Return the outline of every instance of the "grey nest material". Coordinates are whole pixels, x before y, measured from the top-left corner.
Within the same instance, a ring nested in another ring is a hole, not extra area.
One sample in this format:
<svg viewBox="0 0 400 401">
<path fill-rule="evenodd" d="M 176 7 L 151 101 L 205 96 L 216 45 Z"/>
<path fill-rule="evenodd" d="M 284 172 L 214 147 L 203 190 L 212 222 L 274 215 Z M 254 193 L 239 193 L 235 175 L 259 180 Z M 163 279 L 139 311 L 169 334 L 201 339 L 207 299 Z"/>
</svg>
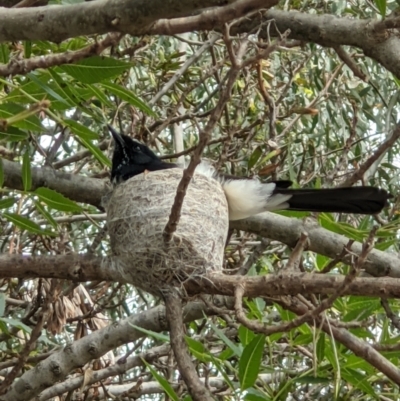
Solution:
<svg viewBox="0 0 400 401">
<path fill-rule="evenodd" d="M 220 184 L 215 180 L 196 173 L 189 185 L 183 204 L 180 221 L 170 243 L 166 244 L 163 237 L 163 231 L 167 223 L 175 197 L 177 187 L 184 172 L 179 169 L 169 169 L 135 176 L 116 187 L 107 203 L 107 223 L 109 231 L 114 262 L 120 273 L 128 282 L 150 293 L 158 295 L 172 286 L 178 287 L 187 279 L 212 271 L 222 270 L 225 243 L 229 226 L 227 201 Z"/>
</svg>

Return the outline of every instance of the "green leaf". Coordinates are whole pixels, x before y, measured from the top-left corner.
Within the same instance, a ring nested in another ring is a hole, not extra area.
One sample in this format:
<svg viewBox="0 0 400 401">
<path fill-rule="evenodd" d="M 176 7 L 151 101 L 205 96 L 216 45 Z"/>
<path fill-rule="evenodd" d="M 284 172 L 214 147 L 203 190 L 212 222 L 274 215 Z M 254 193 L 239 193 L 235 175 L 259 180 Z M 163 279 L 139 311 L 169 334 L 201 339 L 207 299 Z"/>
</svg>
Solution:
<svg viewBox="0 0 400 401">
<path fill-rule="evenodd" d="M 43 187 L 39 187 L 34 192 L 39 198 L 43 202 L 50 207 L 57 210 L 68 212 L 80 211 L 83 209 L 73 201 L 67 198 L 63 195 L 51 189 Z"/>
<path fill-rule="evenodd" d="M 255 336 L 251 342 L 245 347 L 239 361 L 239 377 L 241 389 L 244 390 L 248 388 L 253 386 L 257 378 L 259 371 L 262 358 L 265 341 L 265 335 L 260 334 Z"/>
<path fill-rule="evenodd" d="M 54 99 L 58 99 L 61 98 L 60 102 L 64 103 L 70 107 L 78 105 L 76 99 L 72 94 L 70 89 L 73 85 L 67 86 L 67 85 L 57 73 L 54 68 L 49 68 L 46 72 L 50 75 L 53 80 L 52 86 L 56 86 L 58 91 L 61 95 L 54 90 L 54 94 L 58 96 Z"/>
<path fill-rule="evenodd" d="M 44 230 L 41 229 L 40 226 L 30 220 L 30 219 L 26 218 L 14 213 L 3 213 L 3 217 L 5 218 L 16 226 L 23 230 L 36 234 L 39 234 L 52 236 L 56 235 L 53 232 Z"/>
<path fill-rule="evenodd" d="M 262 392 L 262 391 L 252 388 L 246 391 L 246 396 L 244 397 L 244 401 L 271 401 L 274 399 L 270 397 L 269 398 L 267 394 Z"/>
<path fill-rule="evenodd" d="M 1 318 L 1 321 L 13 327 L 15 327 L 29 334 L 30 333 L 32 332 L 32 329 L 28 326 L 21 322 L 20 320 L 8 318 Z"/>
<path fill-rule="evenodd" d="M 68 106 L 72 106 L 72 105 L 68 103 L 65 99 L 53 90 L 47 83 L 43 83 L 43 82 L 39 80 L 35 73 L 29 73 L 27 74 L 26 74 L 29 79 L 34 82 L 45 91 L 45 93 L 49 95 L 56 100 Z"/>
<path fill-rule="evenodd" d="M 255 334 L 245 326 L 241 325 L 239 328 L 238 333 L 241 343 L 244 346 L 248 345 L 254 338 L 255 336 Z"/>
<path fill-rule="evenodd" d="M 15 121 L 12 125 L 19 128 L 29 130 L 36 132 L 43 132 L 43 128 L 39 119 L 36 115 L 31 115 L 27 117 L 18 121 Z M 0 118 L 7 119 L 13 117 L 17 115 L 26 113 L 28 109 L 18 104 L 12 103 L 3 103 L 0 107 Z M 2 131 L 6 133 L 10 127 L 8 127 L 7 131 Z"/>
<path fill-rule="evenodd" d="M 392 76 L 393 79 L 397 86 L 400 87 L 400 78 L 399 80 L 396 76 Z M 380 164 L 383 165 L 383 164 L 384 163 Z"/>
<path fill-rule="evenodd" d="M 9 43 L 4 43 L 0 44 L 0 62 L 4 64 L 8 63 L 10 54 L 10 50 Z"/>
<path fill-rule="evenodd" d="M 31 57 L 32 49 L 32 43 L 29 39 L 28 41 L 24 41 L 24 57 L 25 59 L 29 59 Z"/>
<path fill-rule="evenodd" d="M 258 146 L 252 153 L 249 159 L 248 164 L 248 169 L 251 169 L 257 162 L 261 156 L 262 154 L 262 150 L 260 146 Z"/>
<path fill-rule="evenodd" d="M 51 108 L 55 110 L 65 110 L 71 108 L 70 103 L 75 106 L 79 106 L 92 96 L 92 92 L 86 88 L 79 87 L 75 87 L 71 84 L 63 83 L 56 73 L 52 70 L 50 74 L 51 76 L 44 74 L 35 77 L 44 84 L 45 84 L 63 100 L 61 101 L 55 99 L 51 101 Z M 3 100 L 9 102 L 28 104 L 32 103 L 30 96 L 36 99 L 42 99 L 48 95 L 41 85 L 40 86 L 31 80 L 27 80 L 26 83 L 10 92 Z M 55 80 L 51 79 L 52 76 Z M 58 82 L 56 79 L 58 76 Z"/>
<path fill-rule="evenodd" d="M 239 347 L 235 344 L 229 339 L 226 336 L 222 331 L 211 322 L 210 321 L 210 325 L 220 339 L 233 351 L 236 356 L 241 356 L 242 352 L 241 348 Z"/>
<path fill-rule="evenodd" d="M 375 243 L 375 249 L 382 250 L 380 251 L 385 251 L 390 247 L 394 245 L 398 244 L 398 239 L 393 239 L 391 240 L 378 243 Z"/>
<path fill-rule="evenodd" d="M 6 323 L 6 322 L 3 321 L 3 318 L 0 318 L 0 333 L 9 334 L 10 332 Z"/>
<path fill-rule="evenodd" d="M 356 320 L 360 321 L 370 316 L 375 315 L 377 311 L 381 308 L 380 301 L 376 298 L 356 296 L 348 298 L 347 307 L 347 313 L 343 314 L 342 312 L 342 320 L 346 322 Z"/>
<path fill-rule="evenodd" d="M 274 157 L 280 154 L 281 152 L 281 150 L 279 149 L 275 149 L 270 152 L 263 158 L 259 164 L 262 166 L 269 160 Z"/>
<path fill-rule="evenodd" d="M 226 384 L 230 387 L 232 391 L 235 391 L 236 386 L 234 384 L 231 379 L 226 372 L 224 368 L 224 366 L 224 365 L 227 366 L 228 364 L 226 363 L 223 365 L 220 361 L 212 356 L 212 354 L 210 354 L 210 356 L 212 360 L 214 366 L 222 376 L 224 380 L 225 384 Z"/>
<path fill-rule="evenodd" d="M 175 401 L 179 401 L 179 398 L 170 384 L 166 379 L 162 376 L 149 364 L 143 359 L 142 360 L 143 362 L 150 371 L 155 379 L 156 379 L 161 386 L 164 390 L 167 395 L 173 400 Z"/>
<path fill-rule="evenodd" d="M 130 91 L 119 85 L 110 83 L 101 83 L 102 88 L 103 87 L 121 99 L 138 108 L 147 114 L 151 116 L 156 117 L 156 115 L 150 107 L 136 96 Z"/>
<path fill-rule="evenodd" d="M 29 191 L 32 185 L 32 181 L 31 170 L 29 153 L 30 152 L 26 151 L 23 157 L 22 170 L 22 179 L 23 183 L 24 191 Z"/>
<path fill-rule="evenodd" d="M 80 138 L 80 140 L 85 147 L 90 151 L 101 164 L 107 166 L 107 167 L 111 167 L 111 163 L 110 161 L 104 154 L 101 150 L 88 140 L 86 140 L 82 138 Z"/>
<path fill-rule="evenodd" d="M 375 0 L 375 2 L 380 13 L 383 18 L 386 16 L 386 12 L 387 4 L 386 0 Z"/>
<path fill-rule="evenodd" d="M 351 239 L 362 242 L 364 237 L 368 236 L 368 232 L 355 229 L 348 224 L 344 223 L 339 223 L 333 220 L 329 214 L 325 213 L 319 213 L 319 221 L 322 227 L 328 230 L 336 233 L 341 234 Z"/>
<path fill-rule="evenodd" d="M 105 94 L 95 85 L 88 85 L 87 88 L 88 89 L 93 92 L 94 97 L 99 100 L 102 104 L 107 106 L 110 107 L 114 107 L 113 103 L 109 100 Z"/>
<path fill-rule="evenodd" d="M 132 64 L 123 62 L 114 58 L 97 56 L 85 59 L 73 64 L 59 66 L 57 70 L 62 70 L 81 82 L 87 84 L 92 84 L 121 75 L 126 70 L 132 67 Z"/>
<path fill-rule="evenodd" d="M 372 386 L 369 384 L 368 379 L 371 375 L 365 375 L 357 370 L 351 369 L 346 368 L 341 370 L 341 375 L 343 379 L 347 381 L 360 390 L 365 393 L 370 394 L 371 397 L 376 398 L 376 393 Z"/>
<path fill-rule="evenodd" d="M 149 330 L 143 328 L 130 323 L 130 326 L 134 328 L 136 330 L 154 338 L 155 339 L 159 340 L 166 343 L 169 343 L 170 339 L 168 335 L 165 335 L 161 333 L 156 332 Z"/>
<path fill-rule="evenodd" d="M 1 318 L 4 314 L 6 303 L 6 298 L 4 292 L 0 292 L 0 316 Z"/>
<path fill-rule="evenodd" d="M 14 204 L 16 200 L 13 198 L 3 198 L 5 199 L 0 199 L 0 209 L 6 209 L 10 208 Z M 1 162 L 0 165 L 1 167 Z"/>
<path fill-rule="evenodd" d="M 99 135 L 85 126 L 71 119 L 65 119 L 64 122 L 70 127 L 71 131 L 77 135 L 80 138 L 86 141 L 89 141 L 94 139 L 98 139 Z"/>
<path fill-rule="evenodd" d="M 330 382 L 331 381 L 327 378 L 322 377 L 318 376 L 312 376 L 306 375 L 298 378 L 294 378 L 293 381 L 297 383 L 314 384 L 323 384 L 328 385 Z"/>
<path fill-rule="evenodd" d="M 225 361 L 230 359 L 235 355 L 234 351 L 230 348 L 226 348 L 218 355 L 218 359 L 222 360 L 220 361 Z"/>
<path fill-rule="evenodd" d="M 295 339 L 293 339 L 293 345 L 306 345 L 312 342 L 313 340 L 313 335 L 310 333 L 304 333 L 306 334 L 302 334 L 296 335 Z"/>
<path fill-rule="evenodd" d="M 2 188 L 4 183 L 4 171 L 2 158 L 0 158 L 0 188 Z"/>
<path fill-rule="evenodd" d="M 57 229 L 57 223 L 50 214 L 51 213 L 48 213 L 40 203 L 41 202 L 35 202 L 36 207 L 39 211 L 52 226 L 56 229 Z"/>
<path fill-rule="evenodd" d="M 213 360 L 211 358 L 210 356 L 207 352 L 203 344 L 200 342 L 190 337 L 186 336 L 185 335 L 185 340 L 191 352 L 196 359 L 202 362 L 207 363 Z"/>
<path fill-rule="evenodd" d="M 0 128 L 0 140 L 4 140 L 8 142 L 13 142 L 22 141 L 28 138 L 29 134 L 17 128 L 12 126 L 8 126 L 6 130 L 4 128 Z"/>
</svg>

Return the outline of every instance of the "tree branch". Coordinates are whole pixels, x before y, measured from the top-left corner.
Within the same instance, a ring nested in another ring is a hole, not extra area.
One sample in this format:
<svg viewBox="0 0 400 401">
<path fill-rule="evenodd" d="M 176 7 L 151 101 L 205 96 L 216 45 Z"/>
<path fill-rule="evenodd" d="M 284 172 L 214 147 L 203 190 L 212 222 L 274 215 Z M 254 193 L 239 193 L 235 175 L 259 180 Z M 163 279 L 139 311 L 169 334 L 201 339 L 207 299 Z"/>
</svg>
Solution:
<svg viewBox="0 0 400 401">
<path fill-rule="evenodd" d="M 182 17 L 208 7 L 217 7 L 222 3 L 218 0 L 204 0 L 200 2 L 193 2 L 193 0 L 171 0 L 167 3 L 163 0 L 99 0 L 94 2 L 87 2 L 65 6 L 47 6 L 18 9 L 1 9 L 0 18 L 0 42 L 9 41 L 32 40 L 46 40 L 58 43 L 66 39 L 78 36 L 100 34 L 115 32 L 138 34 L 145 32 L 158 19 Z M 227 0 L 226 3 L 231 3 L 235 0 Z M 197 7 L 201 4 L 201 8 Z"/>
<path fill-rule="evenodd" d="M 165 19 L 161 19 L 155 22 L 149 29 L 147 34 L 156 35 L 171 35 L 188 32 L 196 30 L 213 30 L 217 28 L 221 29 L 224 24 L 235 19 L 242 17 L 259 9 L 269 9 L 279 2 L 275 0 L 240 0 L 223 7 L 211 9 L 207 9 L 195 16 L 187 16 L 183 18 Z"/>
<path fill-rule="evenodd" d="M 239 47 L 238 56 L 232 56 L 236 59 L 231 60 L 232 66 L 228 73 L 228 78 L 226 86 L 222 89 L 221 94 L 216 106 L 211 114 L 209 119 L 204 129 L 199 134 L 199 141 L 188 166 L 184 171 L 183 176 L 178 185 L 176 194 L 167 225 L 165 227 L 163 234 L 165 242 L 166 243 L 170 242 L 180 220 L 180 214 L 187 189 L 197 166 L 200 163 L 202 154 L 211 137 L 211 134 L 219 120 L 226 104 L 230 98 L 232 88 L 241 69 L 241 61 L 244 54 L 243 44 Z M 227 42 L 227 38 L 225 36 L 225 41 L 229 49 L 231 45 Z"/>
<path fill-rule="evenodd" d="M 230 276 L 218 273 L 212 273 L 185 283 L 185 290 L 190 296 L 202 293 L 234 296 L 235 288 L 243 282 L 245 286 L 244 296 L 250 297 L 304 294 L 331 294 L 337 291 L 344 279 L 341 275 L 290 272 L 290 274 L 271 274 L 263 276 L 244 277 L 240 276 Z M 110 263 L 110 258 L 102 258 L 89 255 L 78 255 L 74 254 L 41 256 L 11 255 L 1 254 L 0 259 L 0 278 L 33 278 L 37 277 L 67 279 L 75 282 L 96 281 L 114 281 L 126 283 L 126 279 L 120 273 L 117 266 Z M 362 277 L 354 280 L 343 295 L 358 295 L 393 298 L 400 297 L 400 279 L 391 277 Z M 377 251 L 373 250 L 365 262 L 366 264 L 372 253 Z"/>
<path fill-rule="evenodd" d="M 108 180 L 104 180 L 89 178 L 82 175 L 76 175 L 67 173 L 60 171 L 56 171 L 49 167 L 32 167 L 32 185 L 31 189 L 33 192 L 36 188 L 43 187 L 48 187 L 65 195 L 65 196 L 78 202 L 84 202 L 95 206 L 101 208 L 101 198 L 109 191 L 108 186 Z M 0 159 L 0 163 L 3 163 L 4 179 L 4 185 L 7 187 L 20 190 L 23 190 L 22 173 L 22 166 L 18 163 L 9 161 L 4 159 Z"/>
<path fill-rule="evenodd" d="M 182 306 L 182 302 L 179 293 L 173 289 L 165 294 L 164 294 L 166 309 L 166 314 L 169 325 L 171 345 L 176 359 L 180 374 L 181 374 L 188 389 L 189 393 L 194 401 L 212 401 L 213 397 L 200 380 L 198 376 L 194 365 L 191 360 L 187 345 L 185 341 L 183 329 Z"/>
<path fill-rule="evenodd" d="M 244 220 L 234 221 L 230 222 L 230 228 L 251 232 L 260 236 L 279 241 L 292 247 L 295 246 L 302 232 L 307 232 L 308 236 L 308 250 L 327 256 L 333 259 L 342 253 L 343 249 L 348 243 L 349 239 L 344 236 L 329 231 L 319 226 L 317 222 L 311 217 L 302 220 L 290 218 L 271 213 L 264 213 Z M 400 277 L 400 260 L 396 255 L 389 252 L 384 252 L 374 249 L 369 254 L 364 266 L 365 271 L 373 276 L 383 276 Z M 349 249 L 349 251 L 355 254 L 360 255 L 362 251 L 362 244 L 355 241 Z M 349 263 L 350 259 L 349 254 L 343 258 L 344 263 Z"/>
<path fill-rule="evenodd" d="M 311 218 L 301 220 L 282 216 L 271 213 L 264 213 L 244 220 L 232 221 L 229 226 L 234 229 L 251 232 L 266 238 L 279 241 L 291 247 L 295 246 L 302 232 L 307 232 L 309 239 L 308 249 L 312 251 L 334 259 L 342 253 L 343 249 L 348 243 L 348 238 L 322 228 Z M 75 201 L 87 203 L 101 208 L 101 198 L 109 192 L 108 181 L 56 171 L 47 167 L 32 167 L 32 190 L 41 186 L 45 186 L 55 190 Z M 396 255 L 374 249 L 369 255 L 364 267 L 367 272 L 374 276 L 383 276 L 400 277 L 400 260 Z M 15 189 L 23 190 L 21 174 L 22 169 L 21 164 L 3 159 L 0 160 L 3 164 L 5 186 Z M 360 254 L 363 246 L 358 242 L 354 242 L 349 250 L 353 253 Z M 10 263 L 8 274 L 14 270 Z M 348 256 L 344 256 L 344 262 L 349 261 Z M 79 258 L 83 257 L 75 255 Z"/>
<path fill-rule="evenodd" d="M 40 393 L 43 389 L 48 388 L 56 382 L 61 381 L 74 369 L 84 366 L 87 362 L 100 357 L 109 351 L 129 342 L 134 341 L 146 335 L 142 332 L 134 329 L 132 325 L 156 332 L 169 330 L 165 316 L 165 310 L 163 306 L 158 306 L 125 319 L 92 333 L 54 353 L 45 360 L 40 362 L 35 368 L 27 371 L 13 383 L 7 394 L 1 396 L 1 401 L 24 401 L 32 399 Z M 199 303 L 189 303 L 184 309 L 184 321 L 189 322 L 203 317 L 208 312 L 204 305 Z"/>
<path fill-rule="evenodd" d="M 73 63 L 88 57 L 95 55 L 99 55 L 108 47 L 116 45 L 123 35 L 118 33 L 111 33 L 99 42 L 96 42 L 84 48 L 74 51 L 70 51 L 43 56 L 32 57 L 27 59 L 12 59 L 7 65 L 0 65 L 0 76 L 6 77 L 10 75 L 25 74 L 39 68 L 48 68 L 54 66 Z"/>
<path fill-rule="evenodd" d="M 391 136 L 383 142 L 371 156 L 348 178 L 339 186 L 343 187 L 350 186 L 357 182 L 358 180 L 362 180 L 364 175 L 369 168 L 379 159 L 383 157 L 388 150 L 392 148 L 395 143 L 400 137 L 400 124 L 397 125 L 393 132 Z"/>
<path fill-rule="evenodd" d="M 129 357 L 122 363 L 116 363 L 99 370 L 93 371 L 89 379 L 85 381 L 85 385 L 87 386 L 114 376 L 123 374 L 135 367 L 140 367 L 144 366 L 143 359 L 149 362 L 166 355 L 170 352 L 170 346 L 167 344 L 149 349 L 142 353 Z M 38 398 L 38 401 L 44 401 L 81 388 L 84 381 L 84 376 L 73 377 L 60 383 L 57 383 L 51 387 L 43 391 Z"/>
</svg>

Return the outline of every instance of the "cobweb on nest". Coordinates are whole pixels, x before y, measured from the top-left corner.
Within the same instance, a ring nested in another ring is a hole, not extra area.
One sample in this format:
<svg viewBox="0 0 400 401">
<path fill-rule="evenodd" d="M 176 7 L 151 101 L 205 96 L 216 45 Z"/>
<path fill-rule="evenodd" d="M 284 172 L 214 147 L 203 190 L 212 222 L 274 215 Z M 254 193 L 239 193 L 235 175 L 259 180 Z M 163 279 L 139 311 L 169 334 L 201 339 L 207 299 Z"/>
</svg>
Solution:
<svg viewBox="0 0 400 401">
<path fill-rule="evenodd" d="M 163 291 L 174 286 L 180 286 L 186 279 L 212 271 L 222 271 L 224 249 L 228 228 L 228 205 L 223 191 L 218 181 L 195 173 L 186 193 L 177 230 L 168 246 L 163 241 L 163 231 L 169 217 L 175 196 L 177 186 L 182 177 L 183 170 L 177 168 L 138 175 L 117 186 L 109 198 L 106 206 L 107 212 L 107 223 L 109 231 L 114 262 L 120 273 L 128 282 L 150 293 L 158 295 Z"/>
</svg>

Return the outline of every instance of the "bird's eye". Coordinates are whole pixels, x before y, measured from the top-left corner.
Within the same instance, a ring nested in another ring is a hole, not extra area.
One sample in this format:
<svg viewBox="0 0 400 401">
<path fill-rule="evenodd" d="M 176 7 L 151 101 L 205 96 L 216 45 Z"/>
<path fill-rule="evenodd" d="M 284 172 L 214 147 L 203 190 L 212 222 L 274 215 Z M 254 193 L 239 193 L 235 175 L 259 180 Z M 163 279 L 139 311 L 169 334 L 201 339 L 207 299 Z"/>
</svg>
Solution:
<svg viewBox="0 0 400 401">
<path fill-rule="evenodd" d="M 140 152 L 141 152 L 141 150 L 140 146 L 135 146 L 135 151 Z"/>
</svg>

